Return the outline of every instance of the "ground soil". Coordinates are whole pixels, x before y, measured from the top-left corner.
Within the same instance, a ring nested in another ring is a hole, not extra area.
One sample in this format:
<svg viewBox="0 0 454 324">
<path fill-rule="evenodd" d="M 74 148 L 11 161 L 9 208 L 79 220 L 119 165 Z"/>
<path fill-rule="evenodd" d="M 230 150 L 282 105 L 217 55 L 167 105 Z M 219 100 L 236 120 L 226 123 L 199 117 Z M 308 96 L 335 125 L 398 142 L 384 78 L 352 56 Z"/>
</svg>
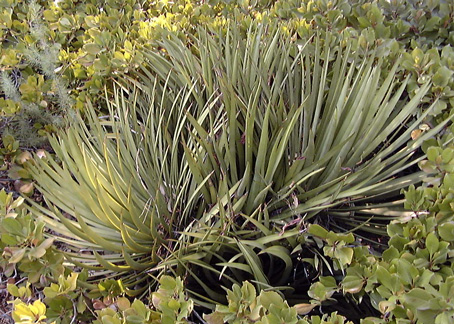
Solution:
<svg viewBox="0 0 454 324">
<path fill-rule="evenodd" d="M 0 285 L 0 324 L 10 324 L 14 323 L 11 316 L 11 306 L 7 303 L 10 299 L 10 297 L 6 289 L 6 284 L 5 286 L 1 284 Z"/>
</svg>

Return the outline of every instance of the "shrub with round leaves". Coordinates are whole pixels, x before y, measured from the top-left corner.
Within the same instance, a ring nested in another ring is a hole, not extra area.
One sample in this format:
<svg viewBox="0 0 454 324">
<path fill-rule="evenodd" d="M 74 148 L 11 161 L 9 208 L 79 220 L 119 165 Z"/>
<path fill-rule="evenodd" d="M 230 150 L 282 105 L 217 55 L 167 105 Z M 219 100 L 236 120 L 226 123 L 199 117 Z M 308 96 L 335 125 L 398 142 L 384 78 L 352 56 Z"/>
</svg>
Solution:
<svg viewBox="0 0 454 324">
<path fill-rule="evenodd" d="M 307 2 L 295 1 L 244 1 L 240 0 L 226 1 L 142 1 L 130 0 L 119 3 L 113 0 L 76 2 L 71 0 L 54 1 L 40 0 L 27 1 L 5 0 L 0 3 L 0 15 L 2 23 L 0 27 L 0 62 L 2 95 L 0 102 L 2 112 L 20 124 L 15 126 L 17 136 L 26 145 L 38 145 L 43 136 L 61 125 L 60 114 L 66 114 L 74 104 L 78 109 L 83 109 L 86 99 L 90 99 L 98 109 L 104 108 L 104 103 L 100 99 L 105 87 L 112 89 L 113 81 L 123 74 L 129 74 L 147 62 L 143 60 L 142 49 L 159 48 L 159 41 L 168 30 L 181 35 L 197 35 L 198 24 L 210 30 L 217 30 L 234 17 L 245 32 L 254 21 L 287 21 L 285 28 L 293 37 L 302 40 L 318 32 L 331 31 L 358 44 L 360 51 L 378 50 L 380 56 L 392 65 L 394 58 L 404 54 L 403 72 L 412 74 L 406 90 L 413 96 L 431 78 L 434 82 L 425 101 L 429 103 L 438 97 L 437 105 L 430 113 L 435 115 L 448 111 L 453 104 L 452 49 L 453 40 L 452 19 L 454 8 L 447 0 L 413 1 L 404 2 L 383 0 L 372 2 L 363 0 L 352 3 L 346 0 L 332 1 L 319 0 Z M 28 113 L 31 106 L 35 112 L 32 116 Z M 40 136 L 31 136 L 37 132 Z"/>
</svg>

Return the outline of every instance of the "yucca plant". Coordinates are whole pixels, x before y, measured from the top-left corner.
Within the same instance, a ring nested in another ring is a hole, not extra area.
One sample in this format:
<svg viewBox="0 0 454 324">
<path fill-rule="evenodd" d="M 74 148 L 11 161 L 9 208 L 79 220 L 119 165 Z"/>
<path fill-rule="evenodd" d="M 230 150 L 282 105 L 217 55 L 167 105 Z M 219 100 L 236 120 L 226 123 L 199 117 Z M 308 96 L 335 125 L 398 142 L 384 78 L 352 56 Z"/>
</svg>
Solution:
<svg viewBox="0 0 454 324">
<path fill-rule="evenodd" d="M 221 278 L 227 283 L 249 275 L 264 287 L 288 284 L 290 275 L 295 268 L 296 254 L 291 253 L 302 249 L 298 239 L 299 233 L 305 230 L 308 222 L 316 222 L 337 231 L 362 230 L 379 236 L 386 235 L 384 228 L 390 217 L 403 215 L 401 189 L 420 181 L 424 175 L 413 167 L 424 157 L 418 149 L 425 140 L 440 131 L 448 120 L 413 140 L 410 135 L 424 120 L 432 107 L 422 110 L 419 104 L 430 86 L 426 83 L 411 101 L 405 94 L 407 80 L 399 74 L 399 61 L 383 72 L 381 59 L 371 52 L 363 57 L 353 49 L 353 41 L 337 41 L 333 35 L 324 40 L 314 37 L 298 45 L 276 27 L 264 26 L 249 30 L 245 37 L 236 27 L 229 28 L 224 35 L 217 37 L 201 32 L 197 39 L 191 39 L 191 49 L 175 37 L 162 42 L 168 61 L 157 53 L 147 53 L 152 71 L 163 76 L 170 70 L 174 71 L 173 85 L 193 88 L 194 105 L 200 107 L 201 116 L 187 114 L 192 136 L 198 144 L 195 151 L 185 149 L 185 157 L 203 196 L 204 215 L 178 239 L 187 249 L 176 252 L 156 269 L 171 265 L 180 267 L 177 273 L 194 270 L 189 264 L 205 269 L 200 278 L 196 275 L 199 284 L 215 299 L 216 293 L 209 288 Z M 150 71 L 145 70 L 140 80 L 145 91 Z M 188 254 L 192 249 L 194 260 L 189 262 Z"/>
<path fill-rule="evenodd" d="M 31 169 L 39 187 L 52 209 L 35 206 L 35 210 L 64 243 L 71 262 L 96 270 L 98 276 L 122 275 L 126 285 L 138 292 L 147 278 L 145 270 L 155 277 L 169 271 L 179 275 L 190 275 L 202 290 L 192 290 L 204 300 L 225 298 L 219 285 L 231 285 L 245 279 L 254 279 L 259 289 L 292 284 L 298 255 L 304 248 L 300 235 L 312 221 L 339 231 L 360 229 L 382 234 L 382 219 L 402 215 L 400 189 L 420 181 L 424 175 L 411 168 L 424 157 L 417 151 L 423 141 L 439 132 L 447 120 L 413 140 L 410 135 L 422 122 L 431 109 L 420 110 L 419 104 L 430 85 L 424 85 L 416 96 L 407 101 L 405 90 L 407 79 L 398 77 L 399 61 L 383 77 L 381 60 L 372 53 L 360 57 L 350 40 L 339 41 L 333 36 L 323 40 L 315 36 L 302 42 L 295 42 L 280 26 L 260 25 L 249 29 L 246 35 L 234 24 L 219 34 L 200 29 L 197 36 L 184 41 L 171 35 L 162 41 L 162 51 L 144 53 L 149 65 L 137 72 L 137 78 L 124 79 L 109 104 L 109 115 L 101 119 L 94 115 L 92 106 L 87 105 L 88 125 L 79 120 L 51 140 L 57 159 L 39 160 Z"/>
<path fill-rule="evenodd" d="M 178 231 L 188 225 L 197 201 L 199 189 L 194 181 L 186 160 L 182 158 L 181 141 L 186 139 L 188 147 L 193 146 L 186 130 L 186 110 L 190 111 L 189 93 L 183 88 L 179 90 L 169 89 L 166 82 L 156 82 L 151 92 L 147 93 L 116 91 L 114 100 L 109 103 L 109 116 L 98 118 L 94 113 L 95 109 L 88 103 L 86 108 L 88 124 L 80 116 L 70 122 L 67 128 L 56 137 L 52 137 L 50 141 L 55 151 L 55 158 L 50 157 L 31 166 L 41 191 L 49 203 L 50 209 L 34 204 L 34 212 L 46 221 L 48 228 L 58 233 L 58 240 L 64 243 L 66 254 L 70 261 L 96 271 L 96 278 L 106 278 L 112 275 L 121 275 L 131 294 L 140 293 L 140 282 L 148 278 L 143 272 L 157 264 L 162 256 L 177 248 L 172 240 L 176 238 Z M 141 96 L 139 106 L 137 96 Z"/>
</svg>

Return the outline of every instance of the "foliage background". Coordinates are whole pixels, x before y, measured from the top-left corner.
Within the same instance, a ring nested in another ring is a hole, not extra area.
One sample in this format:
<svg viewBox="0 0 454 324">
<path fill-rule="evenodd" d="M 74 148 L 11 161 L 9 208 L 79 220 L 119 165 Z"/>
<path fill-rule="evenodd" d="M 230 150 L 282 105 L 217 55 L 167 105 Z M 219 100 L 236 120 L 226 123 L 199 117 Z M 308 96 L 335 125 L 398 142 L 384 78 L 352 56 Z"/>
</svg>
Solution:
<svg viewBox="0 0 454 324">
<path fill-rule="evenodd" d="M 257 23 L 272 24 L 278 20 L 281 31 L 302 47 L 311 36 L 319 35 L 322 46 L 331 47 L 323 41 L 336 34 L 333 44 L 350 42 L 359 57 L 366 57 L 372 52 L 383 58 L 380 81 L 384 81 L 398 57 L 402 60 L 395 79 L 405 83 L 405 91 L 411 99 L 430 81 L 430 85 L 416 116 L 425 118 L 410 136 L 415 140 L 425 135 L 432 138 L 425 142 L 419 167 L 427 174 L 421 184 L 405 192 L 406 217 L 388 226 L 389 242 L 371 248 L 390 246 L 382 255 L 357 244 L 361 242 L 348 235 L 336 234 L 313 225 L 303 239 L 319 253 L 305 261 L 320 264 L 322 276 L 309 289 L 306 302 L 289 309 L 281 301 L 264 302 L 265 297 L 259 297 L 260 307 L 254 308 L 256 300 L 246 293 L 226 296 L 230 304 L 243 299 L 253 302 L 246 313 L 234 308 L 217 308 L 211 317 L 214 323 L 234 317 L 251 320 L 247 312 L 260 312 L 264 322 L 275 320 L 272 316 L 289 316 L 286 321 L 297 320 L 295 309 L 301 313 L 332 305 L 335 297 L 342 306 L 342 300 L 374 306 L 373 317 L 362 319 L 363 323 L 445 323 L 453 318 L 452 291 L 452 166 L 452 130 L 442 124 L 449 118 L 453 103 L 454 37 L 453 25 L 454 7 L 451 1 L 440 0 L 414 1 L 214 1 L 115 1 L 33 1 L 1 0 L 0 5 L 0 43 L 2 142 L 1 152 L 7 179 L 15 180 L 14 190 L 29 195 L 33 194 L 34 179 L 25 165 L 33 164 L 32 151 L 43 157 L 50 153 L 38 149 L 49 149 L 46 136 L 54 133 L 77 115 L 109 114 L 108 102 L 115 98 L 117 82 L 140 80 L 137 70 L 146 71 L 151 65 L 146 53 L 158 53 L 167 58 L 162 42 L 170 35 L 185 47 L 194 50 L 192 39 L 199 36 L 200 27 L 211 33 L 224 33 L 232 19 L 237 22 L 244 35 Z M 87 273 L 78 274 L 76 285 L 72 269 L 63 267 L 63 255 L 56 249 L 52 238 L 41 219 L 32 217 L 21 201 L 2 193 L 3 214 L 1 219 L 2 279 L 27 277 L 31 287 L 21 284 L 8 286 L 10 295 L 17 297 L 14 316 L 16 322 L 32 322 L 86 320 L 93 317 L 88 310 L 100 307 L 95 316 L 100 323 L 163 320 L 167 315 L 170 321 L 184 320 L 192 309 L 191 302 L 183 305 L 167 301 L 164 308 L 153 302 L 153 311 L 144 304 L 128 304 L 121 296 L 126 292 L 121 282 L 110 279 L 97 285 L 87 281 Z M 331 318 L 324 317 L 325 323 L 343 320 L 334 313 Z M 437 137 L 427 133 L 438 127 L 443 128 Z M 37 298 L 45 302 L 48 309 L 38 303 L 30 305 Z M 164 283 L 165 289 L 173 289 L 173 283 Z M 186 302 L 187 298 L 181 295 L 177 303 Z M 318 323 L 323 320 L 313 317 L 310 321 Z M 329 272 L 330 267 L 337 267 L 340 271 Z M 272 313 L 277 308 L 283 312 Z"/>
</svg>

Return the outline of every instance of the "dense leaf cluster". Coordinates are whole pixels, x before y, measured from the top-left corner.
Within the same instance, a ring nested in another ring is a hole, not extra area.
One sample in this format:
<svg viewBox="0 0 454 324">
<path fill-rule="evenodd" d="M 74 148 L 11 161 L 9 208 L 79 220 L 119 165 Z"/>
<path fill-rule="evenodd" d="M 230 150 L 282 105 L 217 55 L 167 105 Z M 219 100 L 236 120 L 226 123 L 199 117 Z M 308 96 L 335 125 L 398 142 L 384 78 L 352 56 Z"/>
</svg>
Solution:
<svg viewBox="0 0 454 324">
<path fill-rule="evenodd" d="M 16 191 L 30 197 L 36 186 L 47 201 L 42 204 L 0 191 L 0 269 L 13 305 L 12 318 L 17 323 L 183 323 L 194 321 L 213 323 L 348 323 L 451 323 L 454 319 L 454 218 L 454 157 L 452 115 L 454 100 L 454 5 L 449 0 L 403 1 L 292 0 L 170 1 L 83 1 L 1 0 L 0 5 L 0 68 L 1 160 Z"/>
<path fill-rule="evenodd" d="M 364 51 L 375 50 L 392 64 L 394 59 L 403 54 L 406 62 L 401 66 L 412 76 L 407 88 L 413 94 L 420 86 L 433 77 L 433 86 L 427 102 L 440 97 L 433 115 L 446 111 L 448 103 L 452 104 L 452 94 L 453 82 L 451 77 L 454 61 L 451 47 L 454 36 L 452 20 L 454 9 L 450 1 L 352 1 L 269 1 L 141 1 L 129 0 L 119 4 L 114 1 L 31 1 L 5 0 L 0 5 L 2 24 L 0 28 L 2 84 L 4 96 L 0 99 L 3 115 L 13 117 L 20 125 L 13 123 L 10 128 L 24 143 L 36 145 L 35 136 L 29 136 L 31 132 L 39 131 L 40 135 L 54 131 L 53 126 L 62 125 L 58 116 L 67 114 L 70 105 L 82 110 L 87 99 L 92 100 L 100 110 L 104 105 L 101 98 L 105 88 L 112 89 L 112 84 L 120 75 L 129 74 L 144 64 L 143 49 L 159 49 L 162 35 L 171 30 L 176 35 L 197 35 L 197 26 L 201 25 L 210 30 L 225 28 L 227 20 L 234 17 L 246 31 L 253 21 L 285 21 L 287 31 L 295 37 L 304 39 L 319 31 L 337 32 L 343 39 L 355 39 Z M 29 121 L 28 133 L 24 119 Z"/>
</svg>

